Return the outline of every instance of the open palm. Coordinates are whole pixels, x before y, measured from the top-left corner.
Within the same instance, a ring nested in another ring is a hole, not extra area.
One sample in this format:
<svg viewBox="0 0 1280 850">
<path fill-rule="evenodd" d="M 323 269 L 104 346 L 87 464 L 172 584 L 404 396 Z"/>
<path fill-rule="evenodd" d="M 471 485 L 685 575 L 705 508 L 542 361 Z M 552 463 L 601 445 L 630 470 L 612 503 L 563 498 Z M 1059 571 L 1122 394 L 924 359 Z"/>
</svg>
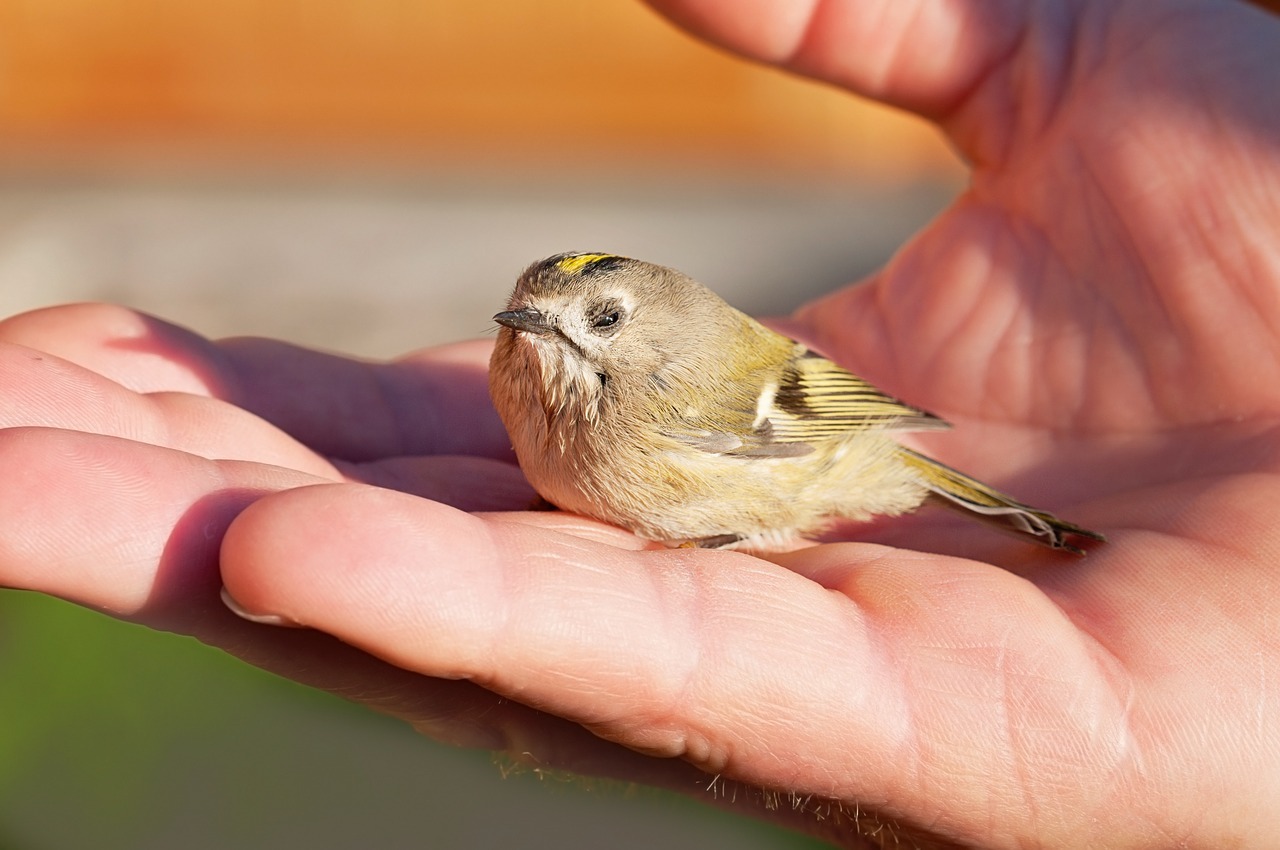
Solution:
<svg viewBox="0 0 1280 850">
<path fill-rule="evenodd" d="M 1042 550 L 927 512 L 767 561 L 736 553 L 654 549 L 619 531 L 558 513 L 503 513 L 530 501 L 484 393 L 484 343 L 442 348 L 384 366 L 366 366 L 262 341 L 207 342 L 153 320 L 108 307 L 58 308 L 0 324 L 0 378 L 7 391 L 0 442 L 0 515 L 23 518 L 22 534 L 0 534 L 0 579 L 203 638 L 280 672 L 365 700 L 449 741 L 522 752 L 554 765 L 669 785 L 770 815 L 851 846 L 894 840 L 996 846 L 1272 845 L 1280 834 L 1280 715 L 1272 707 L 1280 666 L 1276 574 L 1280 390 L 1280 155 L 1280 25 L 1231 0 L 1152 3 L 654 0 L 671 17 L 726 46 L 918 111 L 939 122 L 974 166 L 971 189 L 876 276 L 798 313 L 789 329 L 891 392 L 951 419 L 956 431 L 919 438 L 931 453 L 1111 538 L 1081 560 Z M 313 630 L 268 629 L 236 618 L 216 602 L 223 582 L 240 605 Z"/>
</svg>

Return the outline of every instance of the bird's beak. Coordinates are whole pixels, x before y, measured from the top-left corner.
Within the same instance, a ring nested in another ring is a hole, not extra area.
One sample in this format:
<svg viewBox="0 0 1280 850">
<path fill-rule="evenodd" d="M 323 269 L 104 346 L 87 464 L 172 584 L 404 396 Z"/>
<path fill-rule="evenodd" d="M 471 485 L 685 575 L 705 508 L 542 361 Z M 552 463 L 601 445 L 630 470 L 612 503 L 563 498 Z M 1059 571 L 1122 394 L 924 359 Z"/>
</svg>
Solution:
<svg viewBox="0 0 1280 850">
<path fill-rule="evenodd" d="M 528 307 L 520 309 L 501 312 L 492 317 L 497 323 L 516 330 L 542 334 L 553 332 L 554 328 L 549 317 L 533 307 Z"/>
</svg>

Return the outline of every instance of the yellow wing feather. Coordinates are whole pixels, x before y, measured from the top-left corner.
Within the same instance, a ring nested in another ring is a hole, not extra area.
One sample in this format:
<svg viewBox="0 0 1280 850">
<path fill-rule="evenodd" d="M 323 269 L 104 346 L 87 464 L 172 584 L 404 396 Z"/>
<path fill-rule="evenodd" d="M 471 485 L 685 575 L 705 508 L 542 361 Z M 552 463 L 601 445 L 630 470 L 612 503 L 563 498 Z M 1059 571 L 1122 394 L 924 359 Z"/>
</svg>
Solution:
<svg viewBox="0 0 1280 850">
<path fill-rule="evenodd" d="M 895 399 L 832 361 L 802 349 L 785 370 L 764 417 L 771 424 L 771 439 L 781 442 L 807 442 L 837 437 L 852 431 L 879 429 L 908 430 L 935 430 L 950 427 L 941 418 Z"/>
<path fill-rule="evenodd" d="M 794 352 L 782 370 L 767 367 L 738 380 L 738 403 L 713 411 L 694 406 L 685 415 L 665 422 L 664 432 L 690 446 L 712 453 L 749 457 L 780 457 L 804 455 L 814 450 L 814 444 L 870 430 L 928 430 L 949 428 L 948 424 L 936 416 L 895 399 L 849 371 L 789 340 Z"/>
</svg>

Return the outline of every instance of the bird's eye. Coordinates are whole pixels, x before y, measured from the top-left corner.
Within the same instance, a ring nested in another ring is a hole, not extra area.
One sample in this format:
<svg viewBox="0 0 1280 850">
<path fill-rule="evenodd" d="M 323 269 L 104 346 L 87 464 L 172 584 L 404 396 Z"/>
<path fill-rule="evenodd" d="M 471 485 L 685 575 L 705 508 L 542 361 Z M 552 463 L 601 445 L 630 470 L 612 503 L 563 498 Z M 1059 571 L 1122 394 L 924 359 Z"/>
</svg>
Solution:
<svg viewBox="0 0 1280 850">
<path fill-rule="evenodd" d="M 620 311 L 614 310 L 614 311 L 603 313 L 596 317 L 593 323 L 593 327 L 599 329 L 604 329 L 616 325 L 620 319 Z"/>
</svg>

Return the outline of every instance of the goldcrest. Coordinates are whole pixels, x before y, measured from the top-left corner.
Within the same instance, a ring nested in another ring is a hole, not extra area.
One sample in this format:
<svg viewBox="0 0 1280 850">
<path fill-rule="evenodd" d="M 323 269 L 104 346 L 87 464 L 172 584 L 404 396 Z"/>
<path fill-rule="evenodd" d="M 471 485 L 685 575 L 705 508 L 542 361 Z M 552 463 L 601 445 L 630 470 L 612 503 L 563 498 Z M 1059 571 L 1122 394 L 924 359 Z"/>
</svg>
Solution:
<svg viewBox="0 0 1280 850">
<path fill-rule="evenodd" d="M 931 498 L 1049 547 L 1083 554 L 1071 539 L 1104 540 L 1103 536 L 1021 503 L 960 472 L 896 443 L 893 432 L 949 428 L 941 419 L 892 398 L 840 366 L 756 322 L 683 273 L 659 265 L 604 253 L 565 253 L 537 262 L 521 273 L 506 309 L 493 317 L 500 327 L 490 367 L 490 391 L 529 483 L 559 509 L 597 518 L 670 545 L 777 547 L 820 530 L 833 519 L 906 514 Z"/>
</svg>

